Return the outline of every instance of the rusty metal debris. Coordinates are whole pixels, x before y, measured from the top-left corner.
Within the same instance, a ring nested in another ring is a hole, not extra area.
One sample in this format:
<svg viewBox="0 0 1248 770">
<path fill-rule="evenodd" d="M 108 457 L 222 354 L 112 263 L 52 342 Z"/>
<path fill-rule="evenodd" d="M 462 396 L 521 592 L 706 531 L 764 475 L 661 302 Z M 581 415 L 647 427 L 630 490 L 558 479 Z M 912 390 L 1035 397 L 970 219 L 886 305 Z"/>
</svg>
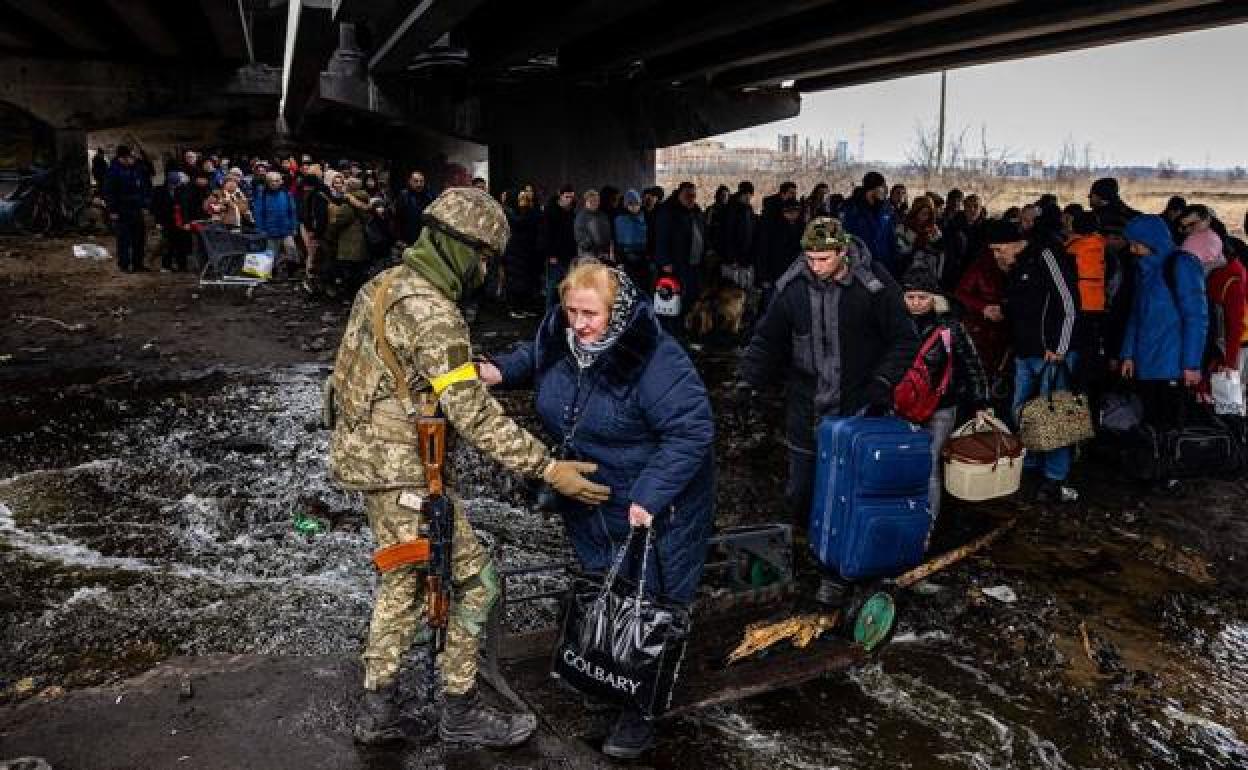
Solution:
<svg viewBox="0 0 1248 770">
<path fill-rule="evenodd" d="M 839 621 L 840 613 L 835 612 L 829 615 L 810 613 L 796 616 L 772 623 L 754 623 L 747 627 L 742 640 L 727 658 L 727 663 L 731 664 L 765 650 L 784 640 L 790 640 L 795 648 L 803 649 L 825 632 L 834 628 Z"/>
</svg>

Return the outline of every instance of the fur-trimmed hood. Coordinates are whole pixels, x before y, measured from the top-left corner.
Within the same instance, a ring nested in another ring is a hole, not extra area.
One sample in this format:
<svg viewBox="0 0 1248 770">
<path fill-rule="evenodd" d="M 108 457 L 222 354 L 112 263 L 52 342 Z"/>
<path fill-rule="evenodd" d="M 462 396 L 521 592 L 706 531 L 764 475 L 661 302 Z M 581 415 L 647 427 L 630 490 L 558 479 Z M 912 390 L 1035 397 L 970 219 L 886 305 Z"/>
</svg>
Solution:
<svg viewBox="0 0 1248 770">
<path fill-rule="evenodd" d="M 636 382 L 658 346 L 660 327 L 649 304 L 645 300 L 637 302 L 627 327 L 616 343 L 602 354 L 592 368 L 602 370 L 609 383 L 618 386 L 627 386 Z M 536 365 L 538 372 L 545 372 L 564 358 L 573 355 L 568 347 L 566 318 L 561 306 L 555 306 L 548 314 L 540 326 L 536 339 L 537 348 Z"/>
</svg>

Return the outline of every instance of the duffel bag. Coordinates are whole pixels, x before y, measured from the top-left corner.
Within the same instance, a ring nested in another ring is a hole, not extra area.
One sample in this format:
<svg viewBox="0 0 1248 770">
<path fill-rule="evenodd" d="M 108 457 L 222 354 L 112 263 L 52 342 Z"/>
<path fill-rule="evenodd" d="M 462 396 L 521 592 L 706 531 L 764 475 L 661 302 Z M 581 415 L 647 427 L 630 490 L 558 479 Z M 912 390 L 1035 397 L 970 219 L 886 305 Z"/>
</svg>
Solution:
<svg viewBox="0 0 1248 770">
<path fill-rule="evenodd" d="M 955 431 L 946 442 L 941 452 L 944 463 L 944 488 L 953 496 L 961 500 L 977 502 L 1007 496 L 1017 491 L 1020 485 L 1026 451 L 1021 441 L 998 419 L 990 416 L 969 421 Z"/>
<path fill-rule="evenodd" d="M 1054 391 L 1058 371 L 1065 371 L 1069 381 L 1070 373 L 1065 363 L 1061 362 L 1056 366 L 1046 362 L 1040 373 L 1041 394 L 1025 403 L 1020 411 L 1019 418 L 1020 436 L 1025 447 L 1033 451 L 1050 451 L 1073 445 L 1092 437 L 1094 433 L 1087 401 L 1083 396 L 1072 391 Z M 1046 377 L 1049 386 L 1047 394 L 1043 393 Z"/>
<path fill-rule="evenodd" d="M 1190 478 L 1232 473 L 1240 469 L 1243 455 L 1241 446 L 1229 421 L 1213 413 L 1209 405 L 1195 403 L 1193 399 L 1186 399 L 1184 403 L 1182 426 L 1163 433 L 1167 476 L 1175 478 Z"/>
<path fill-rule="evenodd" d="M 637 584 L 619 577 L 620 568 L 632 547 L 637 529 L 633 529 L 605 577 L 582 576 L 575 579 L 566 605 L 560 636 L 553 653 L 551 676 L 594 698 L 637 710 L 647 721 L 660 716 L 669 708 L 685 652 L 692 619 L 688 607 L 660 602 L 644 596 L 646 562 L 653 547 L 653 528 L 646 528 L 640 578 Z"/>
</svg>

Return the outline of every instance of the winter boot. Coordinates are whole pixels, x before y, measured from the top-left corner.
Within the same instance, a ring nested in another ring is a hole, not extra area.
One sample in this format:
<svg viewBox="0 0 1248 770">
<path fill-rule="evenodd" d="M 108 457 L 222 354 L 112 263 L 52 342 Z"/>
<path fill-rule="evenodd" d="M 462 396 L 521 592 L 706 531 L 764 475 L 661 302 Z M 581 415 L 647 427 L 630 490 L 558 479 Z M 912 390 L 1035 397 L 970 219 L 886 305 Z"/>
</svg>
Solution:
<svg viewBox="0 0 1248 770">
<path fill-rule="evenodd" d="M 447 694 L 439 728 L 439 735 L 443 742 L 469 744 L 491 748 L 509 748 L 519 746 L 528 740 L 536 730 L 537 725 L 536 716 L 527 713 L 511 714 L 501 712 L 481 702 L 477 687 L 463 695 Z"/>
<path fill-rule="evenodd" d="M 603 753 L 616 759 L 636 759 L 653 747 L 655 738 L 654 722 L 644 720 L 639 712 L 626 708 L 618 717 L 602 747 Z"/>
<path fill-rule="evenodd" d="M 379 690 L 366 690 L 357 707 L 357 712 L 353 735 L 356 742 L 368 746 L 376 746 L 401 740 L 406 737 L 402 726 L 401 705 L 397 685 L 392 684 Z"/>
</svg>

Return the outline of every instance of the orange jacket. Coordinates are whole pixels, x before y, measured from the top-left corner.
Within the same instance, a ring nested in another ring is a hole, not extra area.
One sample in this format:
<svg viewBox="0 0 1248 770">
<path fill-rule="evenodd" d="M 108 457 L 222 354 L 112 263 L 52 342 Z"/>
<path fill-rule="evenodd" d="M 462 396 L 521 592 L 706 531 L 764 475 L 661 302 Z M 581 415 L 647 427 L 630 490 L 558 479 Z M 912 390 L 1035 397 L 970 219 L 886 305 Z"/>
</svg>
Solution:
<svg viewBox="0 0 1248 770">
<path fill-rule="evenodd" d="M 1086 312 L 1102 312 L 1106 310 L 1105 282 L 1106 265 L 1105 260 L 1105 251 L 1106 239 L 1099 234 L 1075 235 L 1066 245 L 1067 252 L 1074 258 L 1078 279 L 1078 285 L 1081 301 L 1081 311 Z"/>
</svg>

